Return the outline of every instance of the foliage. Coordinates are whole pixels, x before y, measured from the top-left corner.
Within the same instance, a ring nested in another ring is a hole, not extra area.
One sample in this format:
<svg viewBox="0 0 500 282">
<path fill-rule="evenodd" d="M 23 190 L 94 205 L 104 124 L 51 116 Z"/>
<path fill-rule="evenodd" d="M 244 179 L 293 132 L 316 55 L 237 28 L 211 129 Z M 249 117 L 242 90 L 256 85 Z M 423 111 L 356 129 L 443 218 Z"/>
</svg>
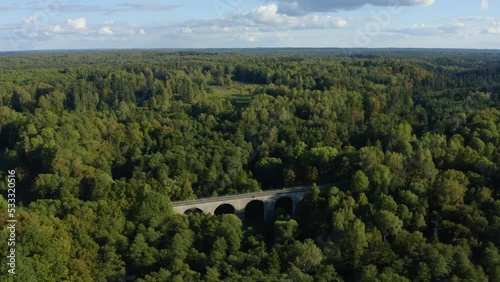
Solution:
<svg viewBox="0 0 500 282">
<path fill-rule="evenodd" d="M 500 103 L 500 61 L 497 53 L 488 51 L 353 51 L 348 55 L 327 49 L 323 50 L 169 51 L 123 51 L 23 54 L 0 54 L 0 176 L 5 179 L 7 170 L 16 169 L 18 214 L 18 280 L 22 281 L 461 281 L 500 281 Z M 298 206 L 294 216 L 283 214 L 265 226 L 252 226 L 233 215 L 174 214 L 171 201 L 241 193 L 286 186 L 313 184 L 336 183 L 330 190 L 322 192 L 316 187 Z M 6 181 L 0 182 L 0 207 L 6 210 Z M 0 241 L 7 242 L 7 228 L 1 228 Z M 0 280 L 8 281 L 7 271 L 2 271 Z M 6 248 L 0 261 L 5 266 Z"/>
</svg>

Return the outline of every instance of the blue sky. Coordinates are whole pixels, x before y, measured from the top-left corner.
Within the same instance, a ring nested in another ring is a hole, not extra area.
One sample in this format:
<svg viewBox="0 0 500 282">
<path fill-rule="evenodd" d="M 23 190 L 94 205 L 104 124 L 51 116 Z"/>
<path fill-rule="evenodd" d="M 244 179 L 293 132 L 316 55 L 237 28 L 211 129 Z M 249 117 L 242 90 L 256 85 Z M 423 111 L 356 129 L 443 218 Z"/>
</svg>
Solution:
<svg viewBox="0 0 500 282">
<path fill-rule="evenodd" d="M 5 0 L 0 2 L 0 51 L 59 49 L 132 48 L 221 48 L 264 47 L 367 47 L 481 48 L 500 49 L 500 1 L 486 0 L 272 0 L 175 0 L 164 1 L 90 0 L 85 1 L 55 0 Z"/>
</svg>

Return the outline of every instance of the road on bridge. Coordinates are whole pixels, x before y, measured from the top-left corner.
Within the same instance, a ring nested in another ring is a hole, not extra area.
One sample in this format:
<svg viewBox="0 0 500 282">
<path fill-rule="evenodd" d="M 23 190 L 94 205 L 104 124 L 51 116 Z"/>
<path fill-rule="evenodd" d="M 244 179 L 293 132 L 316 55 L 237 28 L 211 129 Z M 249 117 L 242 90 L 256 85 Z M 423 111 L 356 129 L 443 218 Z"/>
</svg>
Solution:
<svg viewBox="0 0 500 282">
<path fill-rule="evenodd" d="M 252 197 L 257 197 L 274 195 L 308 191 L 312 190 L 312 185 L 310 186 L 304 186 L 290 187 L 263 191 L 232 195 L 221 196 L 191 200 L 183 201 L 172 202 L 173 207 L 179 207 L 189 205 L 193 205 L 197 204 L 218 202 L 222 201 L 233 200 Z M 320 190 L 328 189 L 340 184 L 341 183 L 334 183 L 332 184 L 326 184 L 318 186 Z"/>
</svg>

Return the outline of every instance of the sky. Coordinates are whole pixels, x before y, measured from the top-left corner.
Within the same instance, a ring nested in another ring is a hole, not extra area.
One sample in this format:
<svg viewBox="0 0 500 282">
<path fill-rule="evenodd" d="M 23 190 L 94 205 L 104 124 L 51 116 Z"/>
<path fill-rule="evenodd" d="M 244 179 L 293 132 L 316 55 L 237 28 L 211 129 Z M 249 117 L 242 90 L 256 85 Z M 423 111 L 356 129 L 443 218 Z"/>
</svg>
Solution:
<svg viewBox="0 0 500 282">
<path fill-rule="evenodd" d="M 1 0 L 0 5 L 0 51 L 72 49 L 186 48 L 243 48 L 266 47 L 325 47 L 358 48 L 408 47 L 417 48 L 463 48 L 500 49 L 500 1 L 496 0 L 255 0 L 167 0 L 163 1 L 91 0 L 82 1 L 74 0 Z"/>
</svg>

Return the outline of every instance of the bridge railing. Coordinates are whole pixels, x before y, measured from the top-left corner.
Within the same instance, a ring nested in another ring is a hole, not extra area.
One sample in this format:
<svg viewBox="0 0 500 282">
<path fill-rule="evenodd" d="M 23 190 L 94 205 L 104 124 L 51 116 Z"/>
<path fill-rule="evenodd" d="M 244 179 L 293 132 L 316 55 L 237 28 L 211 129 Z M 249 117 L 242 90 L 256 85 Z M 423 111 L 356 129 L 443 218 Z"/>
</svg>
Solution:
<svg viewBox="0 0 500 282">
<path fill-rule="evenodd" d="M 240 198 L 252 197 L 265 196 L 281 194 L 287 194 L 293 192 L 300 192 L 309 191 L 312 189 L 312 185 L 310 186 L 302 186 L 290 187 L 278 189 L 274 189 L 256 192 L 251 192 L 239 194 L 210 197 L 200 198 L 191 200 L 172 202 L 173 207 L 177 207 L 182 206 L 195 204 L 215 202 L 227 200 L 242 199 Z M 337 184 L 325 184 L 318 186 L 320 190 L 329 189 Z"/>
</svg>

